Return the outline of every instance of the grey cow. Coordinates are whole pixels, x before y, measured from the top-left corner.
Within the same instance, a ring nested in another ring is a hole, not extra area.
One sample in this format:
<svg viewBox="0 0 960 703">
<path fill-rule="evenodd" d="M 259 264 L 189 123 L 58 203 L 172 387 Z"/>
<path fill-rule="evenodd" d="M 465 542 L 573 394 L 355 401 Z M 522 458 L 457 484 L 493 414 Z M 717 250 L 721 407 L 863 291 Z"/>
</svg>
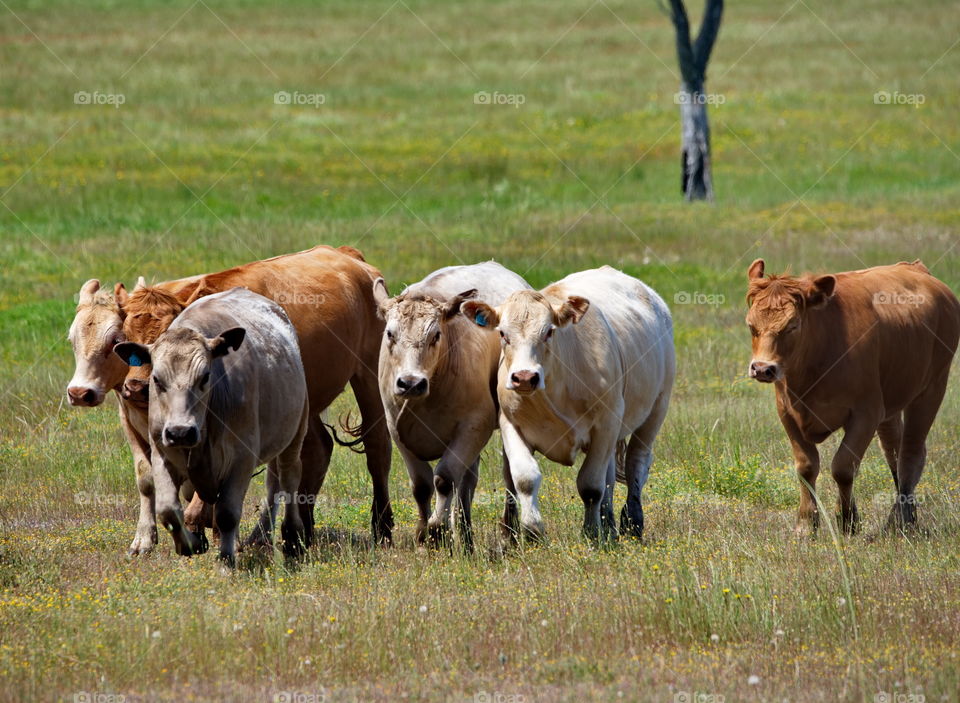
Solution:
<svg viewBox="0 0 960 703">
<path fill-rule="evenodd" d="M 183 311 L 153 345 L 129 343 L 117 344 L 116 353 L 131 366 L 151 362 L 149 431 L 158 520 L 171 532 L 178 554 L 189 555 L 205 551 L 206 543 L 185 527 L 177 489 L 188 478 L 204 502 L 215 503 L 215 519 L 221 533 L 220 558 L 230 566 L 235 564 L 237 534 L 244 498 L 255 468 L 267 462 L 278 480 L 268 481 L 269 518 L 275 518 L 278 502 L 287 502 L 281 532 L 285 551 L 296 554 L 305 542 L 304 527 L 297 508 L 297 491 L 301 472 L 300 451 L 307 424 L 308 406 L 304 373 L 295 330 L 280 305 L 246 289 L 238 288 L 199 299 Z"/>
<path fill-rule="evenodd" d="M 406 464 L 419 511 L 418 540 L 442 541 L 453 524 L 453 495 L 457 495 L 460 534 L 467 549 L 472 546 L 470 510 L 477 479 L 479 456 L 497 425 L 497 409 L 494 387 L 501 344 L 492 326 L 485 331 L 460 315 L 460 304 L 466 299 L 477 299 L 496 307 L 513 292 L 531 288 L 523 278 L 492 261 L 468 266 L 452 266 L 437 270 L 391 299 L 381 281 L 375 282 L 374 293 L 386 322 L 379 363 L 379 384 L 390 432 Z M 514 522 L 515 506 L 509 494 L 503 522 L 508 527 Z M 436 508 L 430 516 L 430 503 L 435 489 L 437 496 Z M 433 470 L 428 462 L 436 460 Z"/>
</svg>

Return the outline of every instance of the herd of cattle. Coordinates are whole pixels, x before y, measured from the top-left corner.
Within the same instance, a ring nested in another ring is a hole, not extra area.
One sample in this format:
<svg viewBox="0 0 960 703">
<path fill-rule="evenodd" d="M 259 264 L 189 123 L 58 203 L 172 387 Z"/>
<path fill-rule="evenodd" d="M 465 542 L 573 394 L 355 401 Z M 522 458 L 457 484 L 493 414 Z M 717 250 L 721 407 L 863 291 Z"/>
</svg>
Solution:
<svg viewBox="0 0 960 703">
<path fill-rule="evenodd" d="M 388 488 L 392 438 L 406 464 L 419 514 L 417 541 L 438 544 L 454 536 L 471 548 L 471 508 L 481 452 L 497 427 L 502 437 L 505 504 L 501 525 L 505 540 L 544 534 L 537 497 L 542 477 L 535 452 L 566 466 L 585 454 L 575 482 L 584 505 L 584 532 L 593 539 L 617 536 L 612 490 L 618 480 L 628 487 L 618 532 L 640 537 L 644 526 L 641 495 L 653 458 L 653 444 L 668 409 L 675 373 L 672 318 L 662 298 L 644 283 L 610 267 L 577 272 L 536 292 L 518 275 L 493 262 L 442 268 L 391 298 L 381 275 L 354 248 L 318 246 L 310 250 L 147 287 L 141 279 L 130 294 L 120 282 L 110 292 L 93 279 L 83 285 L 70 335 L 77 366 L 66 393 L 72 406 L 97 406 L 111 389 L 119 396 L 120 420 L 133 453 L 141 507 L 130 554 L 145 554 L 157 544 L 156 519 L 171 533 L 178 554 L 191 555 L 207 550 L 205 527 L 215 526 L 220 535 L 220 558 L 234 565 L 243 500 L 257 467 L 267 464 L 267 494 L 259 519 L 244 545 L 273 544 L 273 526 L 283 506 L 280 541 L 287 554 L 297 554 L 310 545 L 314 531 L 314 504 L 328 468 L 336 437 L 323 412 L 350 384 L 362 418 L 352 434 L 361 442 L 373 484 L 372 529 L 375 542 L 392 540 L 393 518 Z M 887 524 L 899 530 L 916 523 L 914 492 L 924 467 L 926 437 L 940 406 L 960 334 L 960 301 L 918 261 L 830 275 L 771 276 L 759 259 L 748 268 L 747 322 L 754 342 L 749 377 L 775 385 L 778 414 L 789 438 L 802 486 L 797 530 L 816 529 L 819 515 L 813 492 L 820 467 L 817 445 L 841 427 L 845 433 L 830 467 L 839 490 L 838 519 L 848 533 L 859 525 L 851 486 L 864 453 L 877 433 L 898 493 Z"/>
</svg>

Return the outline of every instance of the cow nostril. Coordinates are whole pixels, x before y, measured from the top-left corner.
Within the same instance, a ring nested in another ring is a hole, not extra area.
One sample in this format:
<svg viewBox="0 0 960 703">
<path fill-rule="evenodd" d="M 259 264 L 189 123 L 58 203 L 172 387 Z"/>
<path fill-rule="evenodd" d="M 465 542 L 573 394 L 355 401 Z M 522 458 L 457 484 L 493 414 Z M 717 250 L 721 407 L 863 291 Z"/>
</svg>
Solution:
<svg viewBox="0 0 960 703">
<path fill-rule="evenodd" d="M 95 394 L 92 389 L 87 389 L 83 394 L 81 398 L 85 403 L 93 403 L 95 399 Z"/>
<path fill-rule="evenodd" d="M 428 382 L 426 378 L 422 378 L 414 387 L 413 390 L 418 393 L 424 393 L 427 389 Z"/>
<path fill-rule="evenodd" d="M 534 388 L 539 386 L 539 373 L 533 373 L 530 378 L 530 386 Z"/>
</svg>

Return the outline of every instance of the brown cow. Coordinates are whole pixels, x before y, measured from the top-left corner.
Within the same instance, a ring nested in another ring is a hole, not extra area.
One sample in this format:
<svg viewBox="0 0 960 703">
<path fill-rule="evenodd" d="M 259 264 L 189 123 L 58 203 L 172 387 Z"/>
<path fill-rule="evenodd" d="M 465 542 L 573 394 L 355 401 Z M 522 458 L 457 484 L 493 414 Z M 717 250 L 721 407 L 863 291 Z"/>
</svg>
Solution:
<svg viewBox="0 0 960 703">
<path fill-rule="evenodd" d="M 821 463 L 816 445 L 842 427 L 845 433 L 830 467 L 839 490 L 838 520 L 845 533 L 857 530 L 859 518 L 851 487 L 865 451 L 877 433 L 898 494 L 886 527 L 903 529 L 916 523 L 914 491 L 920 479 L 926 458 L 925 440 L 945 394 L 950 366 L 960 338 L 960 302 L 945 284 L 933 277 L 920 261 L 829 275 L 764 276 L 764 261 L 758 258 L 748 269 L 747 322 L 751 330 L 753 355 L 748 374 L 759 382 L 775 384 L 778 413 L 792 446 L 797 471 L 802 481 L 797 530 L 799 534 L 817 528 L 819 517 L 813 492 Z"/>
<path fill-rule="evenodd" d="M 390 440 L 379 393 L 377 365 L 383 327 L 373 295 L 373 282 L 381 276 L 379 271 L 365 262 L 359 251 L 350 247 L 317 246 L 309 250 L 250 263 L 219 272 L 150 287 L 140 286 L 127 297 L 120 295 L 125 339 L 140 344 L 153 344 L 183 309 L 198 298 L 240 286 L 277 301 L 284 309 L 298 333 L 306 376 L 311 414 L 302 452 L 303 476 L 298 492 L 304 497 L 300 506 L 308 540 L 313 528 L 313 500 L 326 476 L 333 443 L 319 415 L 350 383 L 362 416 L 361 430 L 368 466 L 373 482 L 372 530 L 375 541 L 389 542 L 392 538 L 393 519 L 387 486 L 391 455 Z M 122 389 L 124 397 L 146 401 L 150 366 L 132 367 Z M 270 520 L 265 510 L 256 542 L 265 539 Z M 188 524 L 201 506 L 197 497 L 188 512 Z M 268 484 L 278 481 L 273 466 L 268 473 Z"/>
</svg>

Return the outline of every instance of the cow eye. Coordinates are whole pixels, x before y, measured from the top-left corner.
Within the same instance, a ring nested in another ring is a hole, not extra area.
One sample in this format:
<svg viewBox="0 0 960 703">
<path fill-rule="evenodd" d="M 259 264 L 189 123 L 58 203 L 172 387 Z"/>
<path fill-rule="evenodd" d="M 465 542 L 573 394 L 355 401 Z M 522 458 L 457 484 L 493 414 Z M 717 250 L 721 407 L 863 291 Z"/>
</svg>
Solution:
<svg viewBox="0 0 960 703">
<path fill-rule="evenodd" d="M 544 341 L 550 340 L 553 334 L 554 330 L 552 326 L 551 328 L 549 328 L 544 337 Z"/>
<path fill-rule="evenodd" d="M 200 380 L 199 387 L 202 391 L 204 389 L 209 381 L 210 373 L 206 371 L 203 375 Z"/>
<path fill-rule="evenodd" d="M 390 329 L 386 330 L 386 336 L 388 340 L 392 342 L 394 339 L 394 334 Z"/>
<path fill-rule="evenodd" d="M 504 343 L 505 344 L 510 344 L 509 339 L 505 333 L 501 330 L 499 332 L 501 339 Z"/>
<path fill-rule="evenodd" d="M 121 343 L 123 341 L 123 337 L 118 334 L 112 337 L 106 346 L 104 351 L 104 355 L 108 357 L 112 352 L 116 345 Z"/>
<path fill-rule="evenodd" d="M 162 393 L 166 392 L 166 387 L 164 383 L 157 378 L 153 376 L 153 382 L 157 393 Z"/>
<path fill-rule="evenodd" d="M 759 335 L 757 328 L 752 325 L 749 325 L 750 332 L 753 337 L 758 337 Z"/>
<path fill-rule="evenodd" d="M 438 343 L 441 337 L 441 332 L 437 331 L 433 337 L 431 344 L 434 345 Z"/>
</svg>

